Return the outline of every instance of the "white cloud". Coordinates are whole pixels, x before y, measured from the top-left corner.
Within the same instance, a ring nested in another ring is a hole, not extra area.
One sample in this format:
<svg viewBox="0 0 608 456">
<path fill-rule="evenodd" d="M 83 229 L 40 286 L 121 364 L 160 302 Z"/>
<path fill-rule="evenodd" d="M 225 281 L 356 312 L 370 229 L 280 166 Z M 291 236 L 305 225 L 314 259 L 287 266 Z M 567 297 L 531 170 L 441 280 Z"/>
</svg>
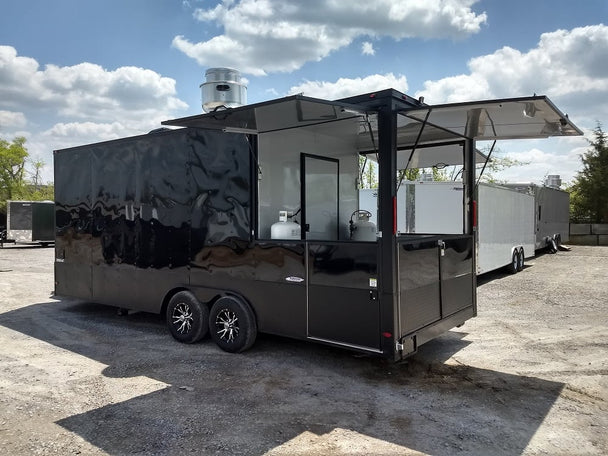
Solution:
<svg viewBox="0 0 608 456">
<path fill-rule="evenodd" d="M 77 122 L 57 123 L 44 131 L 36 132 L 18 132 L 28 139 L 26 145 L 30 157 L 42 160 L 45 164 L 42 170 L 42 181 L 47 182 L 53 180 L 53 151 L 56 150 L 104 141 L 145 133 L 150 129 L 145 120 L 126 123 L 116 121 L 112 122 Z"/>
<path fill-rule="evenodd" d="M 608 97 L 608 26 L 595 25 L 577 28 L 569 31 L 561 30 L 541 35 L 538 46 L 524 53 L 509 47 L 504 47 L 491 54 L 471 59 L 468 64 L 471 73 L 433 81 L 426 81 L 423 90 L 415 95 L 423 95 L 428 103 L 452 102 L 483 98 L 525 96 L 535 93 L 548 95 L 553 100 L 568 100 L 568 105 L 576 108 L 577 113 L 596 109 L 604 118 L 608 113 L 608 107 L 599 101 Z"/>
<path fill-rule="evenodd" d="M 297 86 L 291 87 L 288 94 L 293 94 L 302 93 L 307 96 L 331 100 L 338 99 L 360 94 L 391 88 L 398 90 L 405 93 L 408 88 L 407 80 L 405 76 L 401 75 L 396 76 L 391 73 L 383 75 L 376 74 L 361 78 L 340 78 L 336 82 L 316 81 L 307 81 Z"/>
<path fill-rule="evenodd" d="M 263 75 L 269 72 L 289 72 L 297 69 L 307 62 L 320 60 L 328 56 L 331 52 L 351 44 L 355 38 L 363 36 L 388 36 L 398 40 L 410 37 L 437 38 L 460 38 L 476 33 L 486 21 L 486 13 L 476 14 L 471 8 L 478 0 L 430 0 L 423 2 L 416 0 L 360 0 L 340 1 L 310 0 L 303 2 L 296 0 L 230 0 L 221 3 L 211 9 L 197 9 L 193 15 L 199 21 L 216 23 L 224 28 L 224 33 L 213 37 L 207 41 L 194 43 L 183 36 L 175 36 L 173 46 L 195 60 L 202 66 L 229 66 L 254 75 Z"/>
<path fill-rule="evenodd" d="M 23 128 L 27 123 L 25 115 L 21 112 L 17 112 L 2 110 L 0 110 L 0 132 L 4 128 L 8 127 L 13 128 Z"/>
<path fill-rule="evenodd" d="M 427 103 L 433 104 L 483 99 L 537 95 L 547 95 L 579 127 L 588 131 L 594 128 L 596 121 L 608 124 L 608 64 L 608 27 L 602 24 L 542 34 L 536 47 L 525 53 L 507 46 L 491 54 L 472 59 L 468 64 L 470 73 L 432 81 L 426 81 L 423 90 L 416 93 L 416 97 L 423 95 Z M 581 167 L 579 155 L 587 150 L 588 145 L 582 137 L 569 138 L 552 138 L 539 142 L 531 141 L 509 142 L 501 144 L 501 148 L 511 157 L 530 163 L 525 166 L 511 168 L 499 173 L 499 178 L 511 181 L 529 181 L 540 183 L 546 174 L 560 174 L 564 182 L 570 182 Z"/>
<path fill-rule="evenodd" d="M 134 67 L 121 67 L 114 70 L 107 70 L 98 65 L 86 62 L 71 66 L 48 65 L 42 70 L 35 59 L 18 55 L 16 49 L 10 46 L 0 46 L 0 133 L 3 137 L 21 135 L 27 138 L 26 146 L 31 156 L 43 160 L 46 164 L 43 173 L 44 180 L 52 180 L 52 150 L 144 133 L 159 126 L 160 121 L 173 117 L 175 112 L 187 108 L 187 104 L 176 97 L 175 80 L 160 75 L 152 70 Z M 54 125 L 41 125 L 45 118 L 54 120 Z M 34 131 L 19 131 L 27 126 Z M 39 132 L 40 127 L 47 129 Z M 60 122 L 63 117 L 67 122 Z"/>
<path fill-rule="evenodd" d="M 372 43 L 370 42 L 363 42 L 362 44 L 361 53 L 364 55 L 375 55 L 375 50 Z"/>
<path fill-rule="evenodd" d="M 48 110 L 65 117 L 101 121 L 119 118 L 124 119 L 140 120 L 144 117 L 155 119 L 159 116 L 165 118 L 170 113 L 188 106 L 176 97 L 175 80 L 162 76 L 151 70 L 133 67 L 122 67 L 112 71 L 107 70 L 98 65 L 87 62 L 72 66 L 61 67 L 54 65 L 48 65 L 41 71 L 37 62 L 29 57 L 18 56 L 16 50 L 9 46 L 0 46 L 0 108 L 13 109 L 18 107 L 27 113 L 27 109 Z"/>
</svg>

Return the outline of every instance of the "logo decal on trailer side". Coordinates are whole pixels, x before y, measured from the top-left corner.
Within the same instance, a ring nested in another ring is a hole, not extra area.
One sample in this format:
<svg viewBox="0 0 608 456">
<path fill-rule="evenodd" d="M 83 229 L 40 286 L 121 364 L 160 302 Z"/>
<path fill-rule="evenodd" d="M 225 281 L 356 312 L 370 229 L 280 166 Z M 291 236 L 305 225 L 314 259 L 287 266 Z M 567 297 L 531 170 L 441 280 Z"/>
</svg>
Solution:
<svg viewBox="0 0 608 456">
<path fill-rule="evenodd" d="M 304 278 L 299 277 L 295 276 L 290 276 L 285 278 L 285 280 L 289 282 L 300 283 L 304 281 Z"/>
</svg>

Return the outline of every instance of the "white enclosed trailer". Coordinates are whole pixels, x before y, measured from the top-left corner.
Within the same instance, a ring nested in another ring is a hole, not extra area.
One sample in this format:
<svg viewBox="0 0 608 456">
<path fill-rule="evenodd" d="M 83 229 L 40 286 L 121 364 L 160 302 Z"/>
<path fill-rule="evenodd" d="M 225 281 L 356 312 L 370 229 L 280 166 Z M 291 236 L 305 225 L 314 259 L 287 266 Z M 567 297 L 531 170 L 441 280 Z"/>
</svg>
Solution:
<svg viewBox="0 0 608 456">
<path fill-rule="evenodd" d="M 569 193 L 558 188 L 561 183 L 559 176 L 549 176 L 544 185 L 539 185 L 531 183 L 519 183 L 505 184 L 505 186 L 516 190 L 523 193 L 527 193 L 534 196 L 535 206 L 534 230 L 535 234 L 535 249 L 538 250 L 548 247 L 555 251 L 561 242 L 567 242 L 569 239 Z"/>
<path fill-rule="evenodd" d="M 512 273 L 523 269 L 524 258 L 534 256 L 535 246 L 535 200 L 532 194 L 505 187 L 483 183 L 478 186 L 476 200 L 477 204 L 476 229 L 477 256 L 476 271 L 478 275 L 507 266 Z M 406 234 L 433 234 L 439 232 L 454 234 L 462 234 L 464 225 L 462 216 L 463 196 L 463 182 L 402 182 L 397 195 L 398 214 L 402 215 L 397 221 L 398 232 Z M 372 213 L 372 221 L 377 216 L 376 190 L 363 189 L 360 193 L 360 206 Z"/>
</svg>

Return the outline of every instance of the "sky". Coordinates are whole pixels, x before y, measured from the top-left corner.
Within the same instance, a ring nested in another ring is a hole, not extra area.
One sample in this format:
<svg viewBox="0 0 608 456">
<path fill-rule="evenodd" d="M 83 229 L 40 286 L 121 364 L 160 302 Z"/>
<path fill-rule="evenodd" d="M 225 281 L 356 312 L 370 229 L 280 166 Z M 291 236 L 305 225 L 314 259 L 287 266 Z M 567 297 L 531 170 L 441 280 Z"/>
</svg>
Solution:
<svg viewBox="0 0 608 456">
<path fill-rule="evenodd" d="M 547 174 L 560 174 L 566 184 L 583 168 L 579 156 L 587 150 L 598 122 L 608 129 L 608 24 L 608 0 L 423 0 L 53 0 L 0 0 L 0 139 L 25 136 L 31 158 L 44 161 L 43 180 L 53 181 L 52 150 L 145 133 L 161 126 L 160 121 L 202 113 L 200 86 L 209 67 L 229 67 L 239 70 L 247 87 L 247 103 L 256 103 L 297 93 L 330 100 L 389 88 L 393 88 L 431 104 L 546 94 L 584 132 L 586 136 L 540 140 L 499 142 L 495 154 L 525 162 L 494 176 L 505 181 L 542 183 Z"/>
</svg>

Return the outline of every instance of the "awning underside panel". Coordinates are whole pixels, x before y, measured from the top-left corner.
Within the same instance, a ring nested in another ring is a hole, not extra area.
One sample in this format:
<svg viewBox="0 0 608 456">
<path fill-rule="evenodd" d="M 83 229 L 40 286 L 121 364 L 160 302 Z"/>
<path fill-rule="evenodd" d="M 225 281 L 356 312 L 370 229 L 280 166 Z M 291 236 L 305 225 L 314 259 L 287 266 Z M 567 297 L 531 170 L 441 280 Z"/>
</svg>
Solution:
<svg viewBox="0 0 608 456">
<path fill-rule="evenodd" d="M 397 169 L 409 169 L 437 167 L 441 168 L 445 166 L 462 166 L 464 162 L 463 144 L 459 143 L 455 144 L 442 144 L 429 147 L 422 146 L 415 149 L 409 148 L 397 150 Z M 476 163 L 484 163 L 487 158 L 481 151 L 476 150 L 475 159 Z M 370 153 L 366 156 L 373 161 L 377 161 L 377 154 Z"/>
<path fill-rule="evenodd" d="M 398 135 L 403 141 L 407 137 L 414 141 L 420 131 L 421 123 L 427 121 L 421 137 L 421 143 L 437 140 L 453 140 L 454 135 L 479 140 L 521 139 L 536 138 L 543 138 L 551 136 L 571 136 L 583 133 L 543 95 L 534 97 L 441 105 L 402 111 L 399 122 Z"/>
</svg>

